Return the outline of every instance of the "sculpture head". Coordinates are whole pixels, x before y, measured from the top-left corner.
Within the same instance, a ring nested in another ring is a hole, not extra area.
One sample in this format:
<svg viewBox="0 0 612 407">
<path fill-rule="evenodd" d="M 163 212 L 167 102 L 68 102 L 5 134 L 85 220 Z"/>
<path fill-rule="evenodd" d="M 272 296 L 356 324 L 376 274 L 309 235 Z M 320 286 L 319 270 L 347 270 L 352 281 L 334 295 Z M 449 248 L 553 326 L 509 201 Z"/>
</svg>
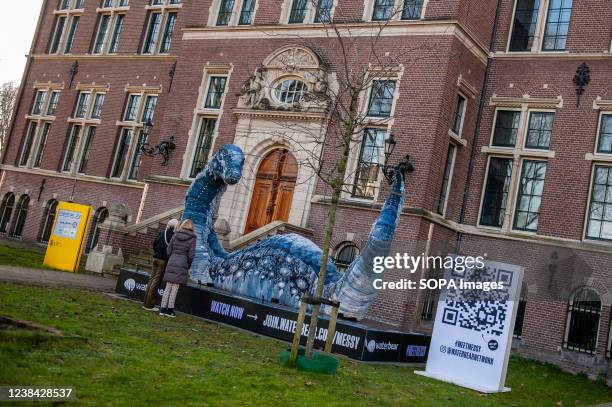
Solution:
<svg viewBox="0 0 612 407">
<path fill-rule="evenodd" d="M 228 185 L 234 185 L 240 181 L 244 163 L 244 155 L 242 151 L 238 146 L 231 144 L 226 144 L 216 153 L 210 162 L 207 167 L 208 170 L 214 178 L 219 180 Z"/>
</svg>

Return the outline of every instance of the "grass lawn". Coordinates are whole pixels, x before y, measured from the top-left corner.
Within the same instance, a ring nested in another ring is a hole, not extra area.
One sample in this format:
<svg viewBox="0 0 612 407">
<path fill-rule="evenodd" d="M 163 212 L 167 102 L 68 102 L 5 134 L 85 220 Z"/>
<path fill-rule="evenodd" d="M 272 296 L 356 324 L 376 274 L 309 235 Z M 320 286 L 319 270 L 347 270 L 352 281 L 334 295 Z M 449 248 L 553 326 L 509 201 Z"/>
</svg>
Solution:
<svg viewBox="0 0 612 407">
<path fill-rule="evenodd" d="M 415 375 L 412 367 L 364 364 L 342 358 L 338 375 L 329 377 L 280 367 L 277 361 L 279 353 L 286 345 L 277 341 L 259 337 L 231 328 L 203 321 L 184 315 L 171 320 L 143 311 L 138 303 L 118 300 L 101 294 L 65 289 L 50 289 L 0 283 L 0 314 L 39 323 L 62 330 L 69 337 L 55 337 L 15 330 L 0 330 L 0 385 L 16 385 L 75 386 L 78 399 L 82 404 L 144 405 L 281 406 L 349 406 L 367 405 L 382 406 L 562 406 L 588 405 L 612 400 L 612 389 L 584 378 L 566 374 L 555 367 L 511 357 L 507 384 L 514 389 L 510 393 L 486 395 Z"/>
<path fill-rule="evenodd" d="M 0 244 L 0 265 L 6 265 L 33 268 L 46 268 L 43 264 L 44 254 L 39 251 L 35 251 L 22 248 L 13 247 Z"/>
</svg>

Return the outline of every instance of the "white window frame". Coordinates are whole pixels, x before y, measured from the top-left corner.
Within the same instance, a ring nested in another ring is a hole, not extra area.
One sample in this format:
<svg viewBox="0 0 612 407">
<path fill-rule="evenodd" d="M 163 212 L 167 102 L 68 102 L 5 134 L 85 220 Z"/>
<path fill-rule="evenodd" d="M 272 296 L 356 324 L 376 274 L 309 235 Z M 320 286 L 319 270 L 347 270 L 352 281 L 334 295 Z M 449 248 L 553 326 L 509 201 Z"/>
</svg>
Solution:
<svg viewBox="0 0 612 407">
<path fill-rule="evenodd" d="M 589 214 L 591 206 L 595 175 L 595 170 L 597 166 L 604 167 L 612 168 L 612 162 L 593 162 L 591 166 L 591 171 L 587 203 L 585 212 L 584 217 L 583 225 L 582 240 L 591 243 L 604 245 L 608 246 L 612 244 L 612 240 L 609 240 L 598 238 L 589 237 L 587 234 L 588 228 Z"/>
<path fill-rule="evenodd" d="M 242 10 L 245 0 L 235 0 L 233 6 L 232 10 L 231 17 L 227 25 L 217 25 L 217 22 L 222 1 L 220 0 L 213 0 L 209 9 L 208 17 L 207 26 L 212 27 L 224 28 L 236 26 L 241 27 L 248 27 L 253 26 L 256 16 L 257 11 L 261 0 L 255 0 L 255 4 L 254 6 L 250 24 L 246 24 L 238 25 L 239 21 Z"/>
<path fill-rule="evenodd" d="M 162 4 L 156 5 L 146 5 L 145 8 L 149 13 L 145 27 L 144 36 L 144 40 L 141 47 L 140 52 L 141 55 L 168 55 L 170 52 L 161 53 L 160 50 L 167 28 L 168 15 L 171 13 L 176 13 L 176 17 L 178 22 L 178 12 L 183 6 L 182 1 L 181 3 L 171 4 L 169 0 L 162 0 Z M 151 52 L 147 53 L 144 52 L 146 45 L 146 40 L 152 19 L 153 14 L 157 13 L 161 13 L 160 29 L 157 40 L 153 45 Z M 173 36 L 178 32 L 175 25 Z"/>
<path fill-rule="evenodd" d="M 221 119 L 223 115 L 226 100 L 230 86 L 230 80 L 233 69 L 233 65 L 220 65 L 216 66 L 208 63 L 204 69 L 197 102 L 193 113 L 192 126 L 188 133 L 189 137 L 183 158 L 183 162 L 181 170 L 181 178 L 186 180 L 193 179 L 190 175 L 193 164 L 197 153 L 196 149 L 203 117 L 207 117 L 216 119 L 215 128 L 212 135 L 211 148 L 209 152 L 208 159 L 210 160 L 218 136 Z M 225 77 L 226 81 L 225 88 L 220 108 L 218 109 L 204 108 L 205 103 L 211 81 L 211 77 Z"/>
<path fill-rule="evenodd" d="M 291 12 L 293 5 L 296 0 L 284 0 L 281 9 L 281 16 L 280 20 L 282 24 L 293 26 L 298 26 L 306 24 L 322 25 L 329 24 L 329 22 L 315 22 L 316 11 L 316 7 L 314 7 L 314 2 L 317 0 L 307 0 L 307 8 L 305 16 L 303 22 L 299 23 L 289 23 Z M 334 17 L 336 7 L 337 9 L 338 0 L 333 0 L 329 18 L 332 22 Z"/>
<path fill-rule="evenodd" d="M 568 49 L 562 50 L 543 50 L 543 41 L 548 11 L 550 4 L 550 0 L 541 0 L 540 9 L 538 10 L 538 14 L 534 36 L 534 40 L 530 50 L 522 51 L 510 51 L 510 47 L 515 20 L 516 8 L 519 0 L 514 0 L 511 21 L 506 46 L 506 52 L 510 54 L 540 53 L 552 54 L 557 53 L 569 53 Z M 574 11 L 573 6 L 572 7 L 572 15 Z M 569 27 L 568 29 L 568 37 L 569 35 Z M 571 23 L 571 16 L 570 21 Z"/>
<path fill-rule="evenodd" d="M 455 133 L 452 128 L 456 114 L 457 103 L 457 99 L 455 99 L 455 107 L 452 114 L 451 123 L 449 130 L 450 135 L 456 137 L 461 140 L 462 138 L 464 125 L 466 117 L 467 110 L 467 106 L 470 98 L 466 96 L 462 91 L 458 91 L 456 96 L 461 96 L 464 100 L 463 109 L 460 123 L 458 133 Z"/>
<path fill-rule="evenodd" d="M 119 6 L 119 0 L 113 0 L 113 5 L 109 7 L 101 7 L 96 10 L 99 16 L 91 51 L 91 55 L 103 55 L 105 54 L 114 55 L 118 52 L 110 52 L 109 48 L 114 35 L 115 31 L 120 15 L 123 15 L 124 21 L 124 25 L 123 32 L 125 29 L 125 24 L 126 12 L 130 10 L 129 1 L 127 6 Z M 108 15 L 110 19 L 107 31 L 102 41 L 102 46 L 100 52 L 96 53 L 94 51 L 101 27 L 101 20 L 104 15 Z"/>
<path fill-rule="evenodd" d="M 128 179 L 136 155 L 140 133 L 143 127 L 142 119 L 144 115 L 146 105 L 149 97 L 157 97 L 156 110 L 160 100 L 161 89 L 153 89 L 143 88 L 141 89 L 126 89 L 127 93 L 126 101 L 121 116 L 121 120 L 115 122 L 119 129 L 119 134 L 114 147 L 112 163 L 108 177 L 114 180 L 118 180 L 122 182 L 139 182 L 133 179 Z M 128 148 L 125 165 L 118 176 L 112 176 L 112 171 L 116 164 L 118 151 L 117 144 L 121 139 L 123 132 L 127 128 L 132 130 L 132 139 Z M 128 109 L 130 97 L 134 95 L 139 95 L 140 99 L 136 111 L 135 120 L 126 122 L 125 117 L 127 107 Z"/>
<path fill-rule="evenodd" d="M 593 154 L 593 155 L 597 156 L 610 157 L 612 156 L 612 151 L 611 153 L 601 152 L 598 151 L 598 148 L 601 136 L 601 130 L 604 116 L 608 116 L 612 117 L 612 110 L 601 110 L 598 118 L 597 133 Z"/>
<path fill-rule="evenodd" d="M 440 194 L 445 193 L 445 198 L 442 207 L 442 213 L 437 212 L 437 207 L 436 211 L 440 216 L 445 217 L 447 212 L 447 207 L 448 205 L 450 192 L 452 187 L 452 183 L 454 172 L 457 154 L 459 148 L 456 144 L 451 142 L 447 151 L 444 162 L 446 163 L 448 160 L 448 155 L 450 152 L 451 145 L 453 148 L 452 152 L 453 156 L 451 160 L 449 174 L 448 179 L 448 183 L 446 186 L 446 192 L 441 188 Z M 442 181 L 442 187 L 444 187 L 444 183 Z"/>
<path fill-rule="evenodd" d="M 556 109 L 547 108 L 531 107 L 527 102 L 518 107 L 508 107 L 504 106 L 496 107 L 493 120 L 489 141 L 489 145 L 482 149 L 482 153 L 488 153 L 487 162 L 482 185 L 477 222 L 477 227 L 489 230 L 505 233 L 511 233 L 531 235 L 537 235 L 538 231 L 529 231 L 514 229 L 514 219 L 519 186 L 524 161 L 548 161 L 555 156 L 555 152 L 549 148 L 548 150 L 538 149 L 531 149 L 525 148 L 529 120 L 532 112 L 551 112 L 557 114 Z M 512 172 L 504 221 L 501 227 L 497 227 L 481 224 L 481 218 L 487 181 L 489 173 L 490 162 L 492 157 L 503 158 L 509 158 L 513 160 Z M 519 127 L 515 147 L 511 147 L 493 146 L 493 139 L 499 111 L 516 111 L 520 112 L 520 116 Z"/>
<path fill-rule="evenodd" d="M 411 20 L 407 19 L 402 19 L 401 17 L 403 10 L 403 0 L 394 0 L 394 12 L 391 16 L 389 20 L 383 20 L 381 21 L 372 19 L 373 15 L 374 8 L 376 0 L 365 0 L 364 7 L 364 11 L 362 17 L 362 21 L 379 23 L 389 21 L 397 21 L 406 23 L 422 21 L 425 15 L 427 7 L 429 0 L 424 0 L 422 6 L 420 18 Z"/>
<path fill-rule="evenodd" d="M 64 9 L 57 9 L 52 12 L 56 18 L 56 19 L 50 39 L 52 43 L 57 34 L 57 22 L 60 17 L 65 17 L 65 21 L 56 52 L 51 52 L 51 43 L 49 46 L 48 53 L 52 55 L 68 55 L 72 54 L 72 50 L 68 53 L 64 52 L 65 48 L 71 29 L 73 22 L 74 16 L 80 17 L 85 12 L 84 8 L 75 8 L 79 0 L 69 0 L 68 8 Z"/>
<path fill-rule="evenodd" d="M 56 119 L 56 114 L 49 115 L 48 112 L 53 93 L 58 93 L 60 99 L 64 84 L 46 83 L 35 83 L 34 89 L 35 91 L 35 101 L 39 91 L 40 92 L 46 92 L 46 95 L 41 106 L 41 110 L 39 114 L 32 114 L 31 108 L 24 118 L 30 123 L 36 123 L 37 127 L 32 141 L 32 145 L 27 163 L 20 167 L 31 168 L 40 168 L 38 167 L 33 167 L 34 161 L 39 149 L 45 147 L 40 145 L 42 133 L 45 123 L 53 123 Z M 24 151 L 20 151 L 18 164 L 21 162 Z M 29 123 L 27 132 L 29 130 Z"/>
</svg>

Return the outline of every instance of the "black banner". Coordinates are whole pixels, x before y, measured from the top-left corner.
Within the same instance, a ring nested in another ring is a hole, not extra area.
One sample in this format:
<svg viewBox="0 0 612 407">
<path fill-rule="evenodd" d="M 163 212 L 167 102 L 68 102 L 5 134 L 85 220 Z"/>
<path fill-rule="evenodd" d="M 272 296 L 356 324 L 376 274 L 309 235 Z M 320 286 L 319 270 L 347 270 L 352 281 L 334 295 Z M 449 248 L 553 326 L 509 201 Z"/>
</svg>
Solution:
<svg viewBox="0 0 612 407">
<path fill-rule="evenodd" d="M 291 342 L 297 319 L 297 310 L 276 304 L 259 302 L 253 299 L 235 296 L 227 292 L 207 287 L 188 285 L 181 285 L 175 305 L 176 310 L 210 320 L 220 322 L 271 337 Z M 425 363 L 431 336 L 370 329 L 362 324 L 338 320 L 331 352 L 345 355 L 351 358 L 368 361 L 379 361 Z M 132 299 L 143 300 L 149 276 L 145 273 L 122 269 L 117 281 L 116 292 Z M 317 329 L 315 346 L 322 349 L 327 338 L 328 318 L 320 318 Z M 308 333 L 309 315 L 302 331 L 301 343 L 305 344 Z M 158 304 L 163 292 L 160 288 L 157 293 Z"/>
</svg>

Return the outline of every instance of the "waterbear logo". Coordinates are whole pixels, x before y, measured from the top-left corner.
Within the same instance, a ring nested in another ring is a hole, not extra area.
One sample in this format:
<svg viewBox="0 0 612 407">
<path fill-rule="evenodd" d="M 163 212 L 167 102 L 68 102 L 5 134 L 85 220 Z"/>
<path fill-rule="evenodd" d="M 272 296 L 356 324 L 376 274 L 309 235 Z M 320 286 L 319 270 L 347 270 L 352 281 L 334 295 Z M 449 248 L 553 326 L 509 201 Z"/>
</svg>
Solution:
<svg viewBox="0 0 612 407">
<path fill-rule="evenodd" d="M 136 283 L 134 279 L 130 278 L 124 281 L 124 287 L 130 292 L 134 290 L 136 286 Z"/>
<path fill-rule="evenodd" d="M 366 345 L 367 350 L 371 353 L 375 351 L 376 350 L 388 350 L 397 351 L 399 346 L 399 344 L 397 344 L 389 342 L 375 342 L 375 340 L 370 340 Z"/>
</svg>

